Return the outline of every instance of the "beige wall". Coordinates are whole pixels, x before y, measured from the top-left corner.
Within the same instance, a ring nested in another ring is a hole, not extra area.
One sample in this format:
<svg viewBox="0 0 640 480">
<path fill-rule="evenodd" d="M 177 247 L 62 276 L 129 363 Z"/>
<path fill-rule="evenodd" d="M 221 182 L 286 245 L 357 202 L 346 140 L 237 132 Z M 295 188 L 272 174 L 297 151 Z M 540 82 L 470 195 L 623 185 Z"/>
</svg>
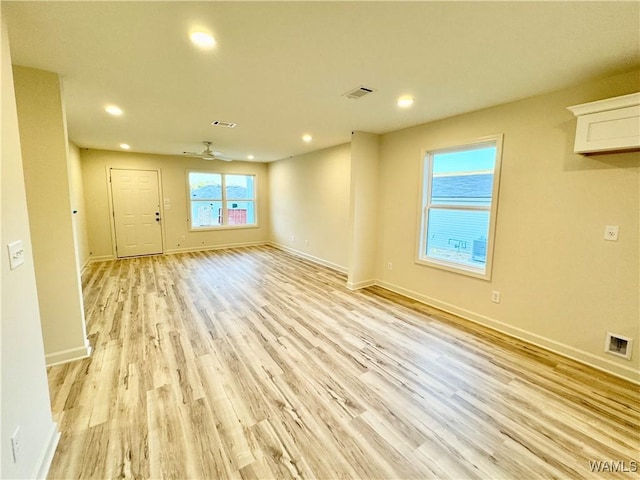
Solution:
<svg viewBox="0 0 640 480">
<path fill-rule="evenodd" d="M 21 154 L 11 63 L 6 27 L 2 21 L 1 60 L 1 104 L 0 199 L 1 209 L 0 234 L 2 250 L 0 257 L 1 271 L 0 361 L 2 394 L 0 416 L 1 433 L 0 438 L 0 479 L 39 478 L 44 476 L 58 438 L 58 432 L 51 415 L 39 311 L 22 167 Z M 21 239 L 24 249 L 24 264 L 13 270 L 9 268 L 6 244 Z M 19 426 L 23 442 L 23 452 L 17 464 L 13 460 L 10 438 Z"/>
<path fill-rule="evenodd" d="M 91 258 L 96 259 L 114 258 L 115 254 L 113 243 L 107 175 L 108 168 L 161 170 L 161 200 L 163 207 L 164 252 L 168 253 L 229 246 L 238 246 L 268 242 L 269 214 L 267 190 L 267 166 L 261 163 L 241 162 L 206 161 L 196 158 L 111 151 L 81 149 L 82 166 Z M 210 171 L 221 173 L 255 174 L 257 181 L 258 207 L 258 228 L 225 229 L 195 232 L 189 231 L 188 216 L 188 202 L 186 176 L 188 170 Z"/>
<path fill-rule="evenodd" d="M 90 350 L 85 332 L 84 311 L 75 246 L 73 227 L 66 124 L 59 77 L 53 73 L 18 66 L 14 66 L 14 77 L 24 174 L 41 319 L 47 363 L 51 364 L 87 356 Z"/>
<path fill-rule="evenodd" d="M 350 144 L 344 144 L 339 146 L 270 163 L 269 168 L 269 193 L 271 213 L 271 242 L 283 248 L 293 250 L 307 257 L 346 272 L 348 266 L 349 244 L 350 182 Z"/>
<path fill-rule="evenodd" d="M 69 141 L 69 157 L 69 177 L 71 196 L 72 219 L 76 254 L 77 262 L 80 269 L 85 266 L 89 259 L 89 248 L 87 227 L 86 220 L 86 212 L 84 198 L 84 192 L 81 163 L 79 147 Z"/>
<path fill-rule="evenodd" d="M 357 131 L 352 133 L 351 150 L 350 195 L 350 210 L 349 263 L 347 287 L 353 289 L 375 284 L 378 231 L 379 165 L 379 135 Z"/>
<path fill-rule="evenodd" d="M 639 271 L 639 153 L 606 154 L 588 157 L 574 154 L 572 150 L 576 121 L 566 106 L 639 91 L 638 71 L 556 92 L 384 135 L 381 141 L 381 163 L 380 252 L 377 277 L 382 285 L 627 377 L 639 379 L 640 352 Z M 481 137 L 500 133 L 505 134 L 492 281 L 489 282 L 415 264 L 421 157 L 421 149 L 459 144 Z M 635 338 L 632 362 L 603 353 L 606 331 Z M 620 225 L 619 242 L 603 241 L 605 225 Z M 491 302 L 491 290 L 502 292 L 502 302 L 498 305 Z M 392 272 L 384 268 L 387 262 L 394 262 Z"/>
</svg>

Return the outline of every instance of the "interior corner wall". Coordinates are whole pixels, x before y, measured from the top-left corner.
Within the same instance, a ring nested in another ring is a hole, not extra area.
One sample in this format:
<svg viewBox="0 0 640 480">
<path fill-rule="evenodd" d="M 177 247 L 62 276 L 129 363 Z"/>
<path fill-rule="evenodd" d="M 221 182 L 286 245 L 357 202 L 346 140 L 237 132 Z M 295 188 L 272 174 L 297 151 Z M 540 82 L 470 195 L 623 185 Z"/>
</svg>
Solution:
<svg viewBox="0 0 640 480">
<path fill-rule="evenodd" d="M 3 251 L 0 257 L 1 276 L 0 355 L 1 385 L 0 432 L 0 479 L 45 478 L 59 435 L 56 425 L 53 421 L 51 413 L 39 312 L 21 157 L 20 144 L 8 38 L 5 23 L 1 21 L 1 85 L 0 190 L 0 234 Z M 24 264 L 11 271 L 5 245 L 21 239 L 24 250 Z M 11 445 L 11 437 L 19 427 L 23 446 L 18 462 L 14 462 Z"/>
<path fill-rule="evenodd" d="M 351 151 L 350 196 L 350 215 L 349 258 L 347 288 L 356 289 L 375 284 L 376 266 L 378 219 L 379 141 L 379 135 L 358 131 L 352 132 Z"/>
<path fill-rule="evenodd" d="M 346 273 L 349 259 L 350 167 L 350 143 L 273 162 L 268 164 L 271 229 L 271 242 L 277 246 Z"/>
<path fill-rule="evenodd" d="M 613 153 L 586 156 L 573 153 L 576 120 L 568 110 L 568 106 L 626 94 L 638 91 L 639 71 L 634 71 L 547 94 L 383 135 L 380 147 L 380 253 L 378 260 L 380 285 L 637 382 L 640 378 L 639 180 L 640 156 L 639 152 Z M 486 281 L 415 263 L 418 228 L 421 150 L 463 144 L 479 137 L 504 133 L 503 151 L 492 280 Z M 608 331 L 634 339 L 631 362 L 604 352 L 605 338 Z M 605 225 L 618 225 L 621 233 L 617 242 L 603 241 Z M 502 303 L 491 303 L 492 290 L 501 291 Z M 382 268 L 388 262 L 393 262 L 393 271 Z"/>
<path fill-rule="evenodd" d="M 89 355 L 90 349 L 86 335 L 81 285 L 75 249 L 68 156 L 68 143 L 60 80 L 57 74 L 19 66 L 15 66 L 13 71 L 27 201 L 41 320 L 47 364 L 51 364 L 83 358 Z"/>
<path fill-rule="evenodd" d="M 269 238 L 269 205 L 266 164 L 254 162 L 232 161 L 234 162 L 210 161 L 189 157 L 87 149 L 80 149 L 85 200 L 87 227 L 89 238 L 89 254 L 91 260 L 107 260 L 115 257 L 112 227 L 108 172 L 109 168 L 148 170 L 160 171 L 163 232 L 163 253 L 173 253 L 262 244 L 267 243 Z M 190 231 L 189 227 L 187 174 L 189 170 L 220 173 L 256 175 L 257 209 L 258 228 L 227 228 L 216 230 Z"/>
<path fill-rule="evenodd" d="M 87 226 L 87 212 L 85 207 L 81 160 L 79 148 L 73 143 L 69 142 L 68 148 L 69 170 L 69 179 L 71 196 L 72 222 L 77 263 L 80 270 L 89 262 L 89 248 Z"/>
</svg>

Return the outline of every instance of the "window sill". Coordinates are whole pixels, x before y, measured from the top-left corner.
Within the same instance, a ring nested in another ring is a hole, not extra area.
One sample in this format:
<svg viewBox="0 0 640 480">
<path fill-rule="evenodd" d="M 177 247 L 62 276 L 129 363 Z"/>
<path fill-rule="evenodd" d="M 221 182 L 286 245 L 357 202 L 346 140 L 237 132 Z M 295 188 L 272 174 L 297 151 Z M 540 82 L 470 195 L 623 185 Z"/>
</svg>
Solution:
<svg viewBox="0 0 640 480">
<path fill-rule="evenodd" d="M 201 232 L 220 231 L 229 230 L 252 229 L 256 229 L 261 227 L 256 224 L 254 225 L 226 225 L 211 227 L 205 227 L 191 228 L 191 227 L 187 230 L 190 232 Z"/>
<path fill-rule="evenodd" d="M 477 269 L 470 266 L 465 266 L 451 262 L 441 261 L 429 258 L 423 258 L 425 257 L 415 259 L 415 263 L 419 265 L 430 267 L 455 273 L 483 280 L 490 281 L 491 279 L 490 267 L 488 264 L 486 270 Z"/>
</svg>

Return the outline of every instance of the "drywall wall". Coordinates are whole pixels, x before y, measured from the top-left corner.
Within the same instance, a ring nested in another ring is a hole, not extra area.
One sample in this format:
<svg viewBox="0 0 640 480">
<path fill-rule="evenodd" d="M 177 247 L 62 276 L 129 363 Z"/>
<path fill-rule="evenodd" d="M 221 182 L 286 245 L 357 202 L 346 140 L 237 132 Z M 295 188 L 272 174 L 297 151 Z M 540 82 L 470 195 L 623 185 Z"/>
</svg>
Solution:
<svg viewBox="0 0 640 480">
<path fill-rule="evenodd" d="M 640 381 L 639 242 L 639 180 L 640 154 L 636 152 L 582 156 L 573 153 L 575 121 L 567 106 L 638 91 L 640 75 L 635 71 L 557 92 L 383 135 L 380 147 L 380 249 L 377 277 L 381 285 L 467 317 L 628 378 Z M 483 136 L 504 133 L 502 167 L 492 281 L 485 281 L 415 263 L 420 189 L 421 152 L 425 149 L 461 144 Z M 603 352 L 606 331 L 633 338 L 635 342 L 631 362 Z M 605 225 L 620 225 L 620 236 L 617 242 L 603 241 Z M 492 289 L 502 292 L 502 303 L 490 302 Z M 393 271 L 385 270 L 386 262 L 393 262 Z"/>
<path fill-rule="evenodd" d="M 69 172 L 69 180 L 71 196 L 72 221 L 77 262 L 80 269 L 85 266 L 89 259 L 89 248 L 87 227 L 86 220 L 86 211 L 84 199 L 84 192 L 81 163 L 79 148 L 70 141 L 68 146 Z"/>
<path fill-rule="evenodd" d="M 4 251 L 0 254 L 1 284 L 0 348 L 1 390 L 0 478 L 8 479 L 31 478 L 44 478 L 57 443 L 59 435 L 51 414 L 35 277 L 23 176 L 19 135 L 9 47 L 6 27 L 2 21 L 1 58 L 1 141 L 0 162 L 1 244 Z M 9 268 L 5 245 L 21 239 L 24 250 L 24 264 L 13 270 Z M 18 461 L 14 462 L 11 445 L 11 437 L 19 427 L 23 447 Z"/>
<path fill-rule="evenodd" d="M 375 283 L 376 263 L 378 232 L 378 192 L 379 170 L 379 135 L 357 131 L 352 133 L 351 150 L 350 195 L 350 212 L 349 261 L 347 287 L 353 289 L 361 288 Z"/>
<path fill-rule="evenodd" d="M 75 248 L 69 175 L 67 130 L 59 78 L 57 74 L 29 68 L 14 66 L 14 79 L 26 192 L 42 327 L 47 363 L 51 364 L 86 357 L 90 352 L 85 330 L 84 311 L 78 265 Z"/>
<path fill-rule="evenodd" d="M 350 178 L 350 144 L 344 144 L 339 146 L 270 163 L 269 168 L 269 193 L 271 213 L 271 242 L 282 248 L 292 250 L 299 254 L 342 271 L 347 272 L 349 249 Z"/>
<path fill-rule="evenodd" d="M 108 168 L 151 170 L 160 170 L 162 214 L 165 253 L 265 243 L 268 241 L 269 214 L 267 190 L 267 168 L 265 164 L 239 161 L 228 162 L 220 161 L 206 161 L 198 158 L 111 151 L 81 149 L 81 155 L 90 250 L 90 257 L 97 260 L 114 258 L 115 254 L 112 226 L 108 172 Z M 252 174 L 256 175 L 258 203 L 258 227 L 244 228 L 229 228 L 205 231 L 189 231 L 188 208 L 187 173 L 191 170 L 225 173 Z"/>
</svg>

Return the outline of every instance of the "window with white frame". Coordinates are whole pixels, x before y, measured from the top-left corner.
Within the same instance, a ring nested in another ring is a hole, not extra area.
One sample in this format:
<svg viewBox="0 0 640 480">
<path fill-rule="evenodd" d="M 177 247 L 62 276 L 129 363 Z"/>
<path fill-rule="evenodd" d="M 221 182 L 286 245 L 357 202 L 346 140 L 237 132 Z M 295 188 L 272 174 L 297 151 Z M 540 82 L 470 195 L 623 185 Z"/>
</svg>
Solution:
<svg viewBox="0 0 640 480">
<path fill-rule="evenodd" d="M 210 229 L 223 227 L 256 226 L 256 198 L 255 175 L 228 174 L 190 171 L 187 176 L 188 180 L 190 225 L 192 230 Z"/>
<path fill-rule="evenodd" d="M 420 219 L 418 263 L 442 268 L 486 279 L 490 279 L 495 230 L 500 168 L 502 136 L 498 135 L 461 146 L 426 151 L 423 162 L 422 210 Z"/>
</svg>

